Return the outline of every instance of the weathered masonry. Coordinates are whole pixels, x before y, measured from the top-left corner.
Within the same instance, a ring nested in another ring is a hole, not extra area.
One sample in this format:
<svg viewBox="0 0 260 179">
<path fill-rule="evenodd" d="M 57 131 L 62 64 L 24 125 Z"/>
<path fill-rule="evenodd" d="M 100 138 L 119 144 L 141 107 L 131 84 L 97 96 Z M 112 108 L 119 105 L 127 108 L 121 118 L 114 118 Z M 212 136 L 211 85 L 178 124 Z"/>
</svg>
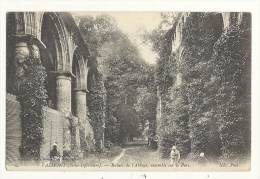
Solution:
<svg viewBox="0 0 260 179">
<path fill-rule="evenodd" d="M 29 40 L 33 42 L 33 50 L 41 59 L 41 61 L 46 70 L 47 78 L 45 86 L 48 93 L 48 106 L 44 110 L 45 119 L 44 120 L 44 143 L 41 150 L 41 158 L 49 158 L 50 151 L 54 142 L 58 143 L 58 149 L 61 154 L 74 150 L 80 157 L 84 151 L 89 150 L 90 142 L 93 142 L 93 131 L 87 118 L 86 109 L 87 77 L 89 67 L 88 63 L 89 52 L 81 36 L 74 20 L 71 14 L 62 12 L 57 13 L 53 12 L 11 12 L 7 14 L 7 32 L 6 36 L 7 40 L 6 61 L 6 90 L 7 94 L 6 101 L 6 153 L 7 165 L 11 165 L 19 160 L 19 147 L 21 143 L 22 134 L 20 114 L 21 110 L 20 104 L 16 97 L 20 84 L 26 77 L 26 68 L 25 61 L 29 54 L 28 44 Z M 75 136 L 70 132 L 71 124 L 76 129 Z M 72 137 L 76 142 L 76 148 L 72 143 Z"/>
</svg>

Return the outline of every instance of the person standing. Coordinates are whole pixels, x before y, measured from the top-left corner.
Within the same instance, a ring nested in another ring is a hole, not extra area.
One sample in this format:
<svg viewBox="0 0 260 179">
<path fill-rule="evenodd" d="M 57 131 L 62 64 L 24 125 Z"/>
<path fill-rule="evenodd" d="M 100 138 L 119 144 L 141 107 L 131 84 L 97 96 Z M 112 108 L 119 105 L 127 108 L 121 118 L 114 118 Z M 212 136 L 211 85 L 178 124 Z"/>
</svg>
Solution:
<svg viewBox="0 0 260 179">
<path fill-rule="evenodd" d="M 176 148 L 176 146 L 173 146 L 171 152 L 170 156 L 171 154 L 171 163 L 174 167 L 174 164 L 177 168 L 178 167 L 180 159 L 180 153 Z"/>
<path fill-rule="evenodd" d="M 198 160 L 198 165 L 202 167 L 205 167 L 207 163 L 207 159 L 205 158 L 204 153 L 200 153 L 200 156 Z"/>
</svg>

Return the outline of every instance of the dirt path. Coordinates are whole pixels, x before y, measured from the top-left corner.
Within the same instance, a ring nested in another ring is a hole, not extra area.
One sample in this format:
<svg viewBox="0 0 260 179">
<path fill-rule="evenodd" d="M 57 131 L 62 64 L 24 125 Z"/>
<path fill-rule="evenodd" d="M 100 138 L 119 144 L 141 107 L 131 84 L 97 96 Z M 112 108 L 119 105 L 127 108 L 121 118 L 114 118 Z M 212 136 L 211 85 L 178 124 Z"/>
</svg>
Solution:
<svg viewBox="0 0 260 179">
<path fill-rule="evenodd" d="M 117 157 L 111 162 L 115 164 L 116 162 L 117 164 L 119 160 L 123 157 L 125 152 L 127 149 L 123 149 L 123 150 L 118 157 Z"/>
<path fill-rule="evenodd" d="M 134 150 L 139 149 L 135 147 L 138 146 L 144 146 L 148 143 L 147 142 L 146 140 L 135 140 L 137 141 L 130 142 L 126 144 L 124 149 L 123 150 L 120 154 L 120 155 L 115 158 L 112 162 L 112 163 L 116 164 L 114 163 L 118 163 L 118 162 L 124 155 L 127 150 Z"/>
<path fill-rule="evenodd" d="M 124 149 L 118 157 L 114 160 L 113 159 L 113 163 L 123 164 L 124 165 L 129 164 L 130 166 L 139 165 L 145 167 L 145 165 L 156 164 L 169 163 L 169 160 L 160 159 L 157 155 L 156 150 L 155 150 L 148 148 L 146 140 L 138 140 L 131 142 L 127 143 Z"/>
</svg>

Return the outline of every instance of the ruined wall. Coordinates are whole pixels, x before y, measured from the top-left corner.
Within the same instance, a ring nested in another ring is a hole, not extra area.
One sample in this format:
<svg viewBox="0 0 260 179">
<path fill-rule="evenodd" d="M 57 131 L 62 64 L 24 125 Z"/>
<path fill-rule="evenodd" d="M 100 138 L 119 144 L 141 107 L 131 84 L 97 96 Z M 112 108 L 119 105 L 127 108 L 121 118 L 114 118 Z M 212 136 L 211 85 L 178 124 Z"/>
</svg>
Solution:
<svg viewBox="0 0 260 179">
<path fill-rule="evenodd" d="M 22 130 L 20 114 L 22 113 L 20 103 L 16 100 L 16 96 L 11 94 L 7 93 L 6 98 L 6 165 L 12 165 L 19 164 L 20 160 L 20 156 L 19 147 L 21 145 L 22 135 Z M 41 151 L 41 159 L 49 159 L 50 151 L 54 142 L 57 142 L 58 146 L 58 150 L 62 157 L 63 153 L 63 124 L 64 118 L 61 112 L 48 108 L 44 108 L 43 112 L 45 117 L 44 120 L 44 130 L 43 137 L 44 135 L 44 140 Z"/>
<path fill-rule="evenodd" d="M 21 110 L 20 103 L 16 101 L 16 96 L 7 93 L 6 100 L 6 164 L 9 165 L 14 165 L 18 163 L 20 158 L 19 147 L 21 145 L 22 135 L 21 120 L 20 116 Z"/>
</svg>

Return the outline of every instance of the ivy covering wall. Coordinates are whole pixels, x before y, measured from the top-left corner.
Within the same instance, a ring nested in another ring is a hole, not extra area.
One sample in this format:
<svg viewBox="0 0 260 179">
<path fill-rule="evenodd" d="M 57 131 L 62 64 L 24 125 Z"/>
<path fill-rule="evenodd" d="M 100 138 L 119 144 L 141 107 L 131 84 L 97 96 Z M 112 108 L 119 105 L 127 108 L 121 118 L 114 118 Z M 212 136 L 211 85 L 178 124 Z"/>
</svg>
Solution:
<svg viewBox="0 0 260 179">
<path fill-rule="evenodd" d="M 226 159 L 235 159 L 239 156 L 242 158 L 250 153 L 251 149 L 251 69 L 251 18 L 250 14 L 245 14 L 241 26 L 232 26 L 224 31 L 214 47 L 214 51 L 213 62 L 215 65 L 214 75 L 219 86 L 219 90 L 217 92 L 215 97 L 216 103 L 216 116 L 218 120 L 218 126 L 221 142 L 221 158 Z"/>
<path fill-rule="evenodd" d="M 22 160 L 40 160 L 40 152 L 41 146 L 43 142 L 43 123 L 44 115 L 43 117 L 42 107 L 47 105 L 46 98 L 47 100 L 47 92 L 45 89 L 44 83 L 46 76 L 45 68 L 41 65 L 41 60 L 34 52 L 33 45 L 31 41 L 28 43 L 29 53 L 29 57 L 25 61 L 26 76 L 24 76 L 25 79 L 21 85 L 19 89 L 18 96 L 21 106 L 22 111 L 21 115 L 22 123 L 22 140 L 20 148 L 19 148 Z"/>
<path fill-rule="evenodd" d="M 251 98 L 250 92 L 251 88 L 251 18 L 250 14 L 244 13 L 242 17 L 242 22 L 238 25 L 238 13 L 231 13 L 230 18 L 230 25 L 224 29 L 223 24 L 223 19 L 221 14 L 211 13 L 190 13 L 185 22 L 182 29 L 182 43 L 177 54 L 173 54 L 165 53 L 171 44 L 169 38 L 174 40 L 174 31 L 170 30 L 161 38 L 165 45 L 161 45 L 158 51 L 169 55 L 168 59 L 161 55 L 158 63 L 157 74 L 157 78 L 165 82 L 163 83 L 158 83 L 162 100 L 162 119 L 158 122 L 157 133 L 159 154 L 163 157 L 169 157 L 170 149 L 173 145 L 177 145 L 183 158 L 188 154 L 188 159 L 194 160 L 202 151 L 211 160 L 232 160 L 239 159 L 250 156 L 251 144 L 250 136 L 251 130 L 250 102 Z M 178 86 L 175 84 L 177 74 L 181 74 L 182 80 L 182 84 Z M 169 79 L 169 75 L 172 79 L 173 84 L 168 83 L 163 79 Z M 180 49 L 184 49 L 180 55 Z"/>
<path fill-rule="evenodd" d="M 90 123 L 93 129 L 95 142 L 95 149 L 98 153 L 102 151 L 101 140 L 103 141 L 104 124 L 105 120 L 105 100 L 106 98 L 105 93 L 105 89 L 103 83 L 102 74 L 99 73 L 96 68 L 90 68 L 88 75 L 88 90 L 89 92 L 87 96 L 87 104 L 89 113 L 88 118 L 90 119 Z"/>
</svg>

